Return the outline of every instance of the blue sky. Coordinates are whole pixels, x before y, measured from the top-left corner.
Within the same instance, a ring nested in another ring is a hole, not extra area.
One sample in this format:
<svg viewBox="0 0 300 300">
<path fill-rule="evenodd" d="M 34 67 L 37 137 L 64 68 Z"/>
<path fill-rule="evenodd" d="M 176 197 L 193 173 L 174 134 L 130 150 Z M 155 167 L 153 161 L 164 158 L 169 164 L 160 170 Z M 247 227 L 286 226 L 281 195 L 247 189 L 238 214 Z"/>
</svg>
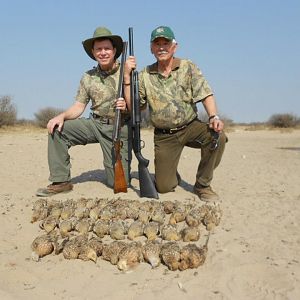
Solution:
<svg viewBox="0 0 300 300">
<path fill-rule="evenodd" d="M 292 113 L 300 117 L 300 1 L 296 0 L 222 0 L 199 0 L 145 1 L 43 0 L 2 0 L 0 14 L 0 96 L 10 95 L 18 110 L 18 118 L 33 119 L 36 112 L 46 107 L 51 107 L 65 109 L 73 103 L 81 76 L 96 64 L 84 52 L 81 42 L 85 39 L 91 37 L 96 27 L 103 26 L 110 28 L 113 33 L 121 35 L 126 40 L 128 36 L 128 27 L 134 27 L 134 44 L 139 70 L 144 66 L 155 61 L 149 50 L 149 41 L 151 30 L 160 25 L 168 25 L 173 29 L 179 46 L 176 56 L 190 59 L 198 65 L 213 88 L 220 113 L 237 122 L 260 122 L 267 121 L 271 115 L 279 113 Z"/>
</svg>

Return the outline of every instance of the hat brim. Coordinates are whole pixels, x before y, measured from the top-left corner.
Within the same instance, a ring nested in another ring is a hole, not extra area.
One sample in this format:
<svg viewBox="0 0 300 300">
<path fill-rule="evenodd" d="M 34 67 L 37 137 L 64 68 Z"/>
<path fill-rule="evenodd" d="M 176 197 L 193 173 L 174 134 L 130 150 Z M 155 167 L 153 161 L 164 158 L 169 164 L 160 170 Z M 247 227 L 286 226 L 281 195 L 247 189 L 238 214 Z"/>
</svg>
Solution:
<svg viewBox="0 0 300 300">
<path fill-rule="evenodd" d="M 158 35 L 154 37 L 151 39 L 151 41 L 152 43 L 155 39 L 159 38 L 163 38 L 169 41 L 172 41 L 174 39 L 170 37 L 166 37 L 165 35 Z"/>
<path fill-rule="evenodd" d="M 106 39 L 106 38 L 111 40 L 113 44 L 114 48 L 116 48 L 115 60 L 116 59 L 121 55 L 121 54 L 123 50 L 123 41 L 121 37 L 117 35 L 110 35 L 108 36 L 104 36 L 92 38 L 86 40 L 82 42 L 84 48 L 89 57 L 93 59 L 94 60 L 96 60 L 92 52 L 93 45 L 95 40 L 100 38 L 102 39 Z"/>
</svg>

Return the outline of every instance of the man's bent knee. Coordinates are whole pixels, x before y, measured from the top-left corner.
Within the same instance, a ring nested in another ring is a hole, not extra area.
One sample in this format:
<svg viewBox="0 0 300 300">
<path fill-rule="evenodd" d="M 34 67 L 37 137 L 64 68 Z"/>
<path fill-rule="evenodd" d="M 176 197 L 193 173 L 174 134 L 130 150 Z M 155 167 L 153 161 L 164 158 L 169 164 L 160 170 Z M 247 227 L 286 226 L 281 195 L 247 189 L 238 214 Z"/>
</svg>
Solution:
<svg viewBox="0 0 300 300">
<path fill-rule="evenodd" d="M 157 181 L 155 183 L 157 191 L 160 193 L 166 193 L 174 191 L 174 190 L 176 186 L 172 185 L 169 184 L 165 182 L 165 183 L 155 180 Z"/>
</svg>

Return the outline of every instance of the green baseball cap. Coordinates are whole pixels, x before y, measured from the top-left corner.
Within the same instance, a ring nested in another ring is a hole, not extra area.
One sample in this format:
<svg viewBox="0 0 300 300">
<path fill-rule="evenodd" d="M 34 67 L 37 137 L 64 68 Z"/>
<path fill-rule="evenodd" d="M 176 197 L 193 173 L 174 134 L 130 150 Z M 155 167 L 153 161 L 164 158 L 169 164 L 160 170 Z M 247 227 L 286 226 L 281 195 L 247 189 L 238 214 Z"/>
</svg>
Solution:
<svg viewBox="0 0 300 300">
<path fill-rule="evenodd" d="M 84 48 L 89 57 L 95 60 L 95 59 L 92 52 L 93 45 L 95 40 L 101 38 L 106 38 L 111 40 L 113 45 L 116 49 L 115 59 L 117 58 L 121 55 L 123 48 L 123 41 L 121 37 L 117 35 L 113 35 L 110 30 L 104 27 L 98 27 L 94 32 L 93 37 L 86 40 L 82 42 Z"/>
<path fill-rule="evenodd" d="M 173 32 L 170 27 L 164 26 L 160 26 L 158 27 L 152 31 L 151 36 L 151 40 L 149 41 L 153 42 L 156 38 L 162 37 L 168 40 L 172 40 L 175 39 L 174 33 Z"/>
</svg>

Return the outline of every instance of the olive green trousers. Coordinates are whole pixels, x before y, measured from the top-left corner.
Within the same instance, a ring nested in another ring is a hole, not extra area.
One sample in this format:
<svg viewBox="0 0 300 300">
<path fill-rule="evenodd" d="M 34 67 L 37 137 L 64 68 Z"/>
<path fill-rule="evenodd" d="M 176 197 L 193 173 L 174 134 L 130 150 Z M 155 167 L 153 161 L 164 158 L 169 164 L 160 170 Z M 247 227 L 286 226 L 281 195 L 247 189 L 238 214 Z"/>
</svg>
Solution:
<svg viewBox="0 0 300 300">
<path fill-rule="evenodd" d="M 200 160 L 196 176 L 195 186 L 209 186 L 213 178 L 214 169 L 219 165 L 224 151 L 227 138 L 224 133 L 220 133 L 217 148 L 213 150 L 211 149 L 213 138 L 212 131 L 207 124 L 202 122 L 199 120 L 195 120 L 184 129 L 172 134 L 158 133 L 154 133 L 155 158 L 154 162 L 155 166 L 155 181 L 158 192 L 163 193 L 173 191 L 178 184 L 177 170 L 181 154 L 185 146 L 195 148 L 201 149 L 201 157 L 198 157 L 196 152 L 192 159 L 197 163 L 198 158 Z"/>
<path fill-rule="evenodd" d="M 114 153 L 112 137 L 113 131 L 113 125 L 104 124 L 98 119 L 92 119 L 81 118 L 79 119 L 65 121 L 61 132 L 55 130 L 53 134 L 48 134 L 48 162 L 50 173 L 49 180 L 52 182 L 62 182 L 71 180 L 71 170 L 70 156 L 68 152 L 70 147 L 78 145 L 84 145 L 94 143 L 99 143 L 103 153 L 103 162 L 108 186 L 113 187 L 114 183 Z M 128 132 L 129 128 L 127 124 L 121 126 L 120 137 L 123 144 L 121 150 L 122 163 L 127 183 L 128 185 L 130 182 L 131 147 L 131 143 L 128 139 Z"/>
</svg>

